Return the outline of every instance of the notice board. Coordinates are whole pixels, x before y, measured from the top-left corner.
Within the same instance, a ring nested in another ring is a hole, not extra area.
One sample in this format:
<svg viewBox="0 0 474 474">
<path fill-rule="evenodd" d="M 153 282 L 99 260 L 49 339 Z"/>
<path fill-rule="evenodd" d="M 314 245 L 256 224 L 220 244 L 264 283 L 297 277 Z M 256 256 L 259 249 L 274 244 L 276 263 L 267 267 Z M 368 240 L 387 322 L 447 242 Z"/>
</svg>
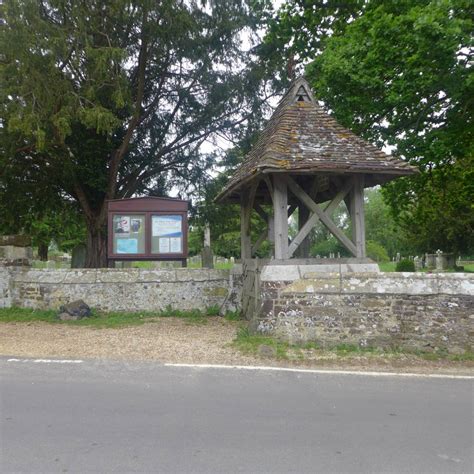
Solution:
<svg viewBox="0 0 474 474">
<path fill-rule="evenodd" d="M 109 261 L 122 260 L 180 260 L 185 264 L 188 250 L 187 240 L 188 232 L 188 222 L 187 218 L 188 202 L 179 199 L 160 197 L 145 197 L 139 198 L 108 200 L 108 257 Z"/>
</svg>

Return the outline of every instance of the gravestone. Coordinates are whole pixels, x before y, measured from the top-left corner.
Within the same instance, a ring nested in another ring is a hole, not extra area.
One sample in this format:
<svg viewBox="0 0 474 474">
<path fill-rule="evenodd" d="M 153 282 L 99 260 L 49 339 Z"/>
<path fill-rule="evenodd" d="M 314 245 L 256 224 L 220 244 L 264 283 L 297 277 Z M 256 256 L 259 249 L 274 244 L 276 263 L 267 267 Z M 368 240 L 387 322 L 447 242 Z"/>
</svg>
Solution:
<svg viewBox="0 0 474 474">
<path fill-rule="evenodd" d="M 455 258 L 453 254 L 449 253 L 443 253 L 442 251 L 438 250 L 436 254 L 436 269 L 439 270 L 445 270 L 449 269 L 454 268 L 455 264 Z"/>
<path fill-rule="evenodd" d="M 425 264 L 427 268 L 435 268 L 436 266 L 436 254 L 425 254 Z"/>
<path fill-rule="evenodd" d="M 79 244 L 72 250 L 71 267 L 72 268 L 85 268 L 86 258 L 86 246 L 83 244 Z"/>
<path fill-rule="evenodd" d="M 31 244 L 31 240 L 28 236 L 22 235 L 7 235 L 3 236 L 0 236 L 0 265 L 9 266 L 30 266 L 33 255 Z"/>
<path fill-rule="evenodd" d="M 210 228 L 207 223 L 204 232 L 204 246 L 202 252 L 202 268 L 214 268 L 214 260 L 211 248 L 211 243 Z"/>
</svg>

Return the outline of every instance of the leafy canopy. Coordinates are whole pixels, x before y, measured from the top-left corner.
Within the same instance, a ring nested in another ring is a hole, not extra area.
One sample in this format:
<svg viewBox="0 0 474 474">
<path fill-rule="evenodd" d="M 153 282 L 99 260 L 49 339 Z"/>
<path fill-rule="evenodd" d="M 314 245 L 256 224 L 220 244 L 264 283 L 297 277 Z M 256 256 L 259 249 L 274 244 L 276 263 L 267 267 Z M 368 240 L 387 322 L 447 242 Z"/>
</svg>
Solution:
<svg viewBox="0 0 474 474">
<path fill-rule="evenodd" d="M 432 251 L 438 248 L 470 253 L 474 247 L 474 214 L 472 206 L 473 184 L 473 114 L 474 78 L 472 71 L 473 46 L 472 41 L 473 24 L 472 3 L 467 0 L 404 0 L 389 2 L 379 0 L 338 2 L 334 1 L 298 0 L 284 4 L 267 37 L 267 59 L 277 65 L 279 57 L 294 56 L 307 65 L 306 73 L 319 99 L 323 100 L 341 123 L 380 146 L 388 145 L 399 155 L 420 167 L 420 176 L 396 180 L 385 187 L 384 194 L 396 218 L 411 237 L 412 243 L 421 251 Z"/>
<path fill-rule="evenodd" d="M 215 157 L 202 154 L 202 144 L 221 135 L 239 140 L 251 128 L 257 128 L 261 117 L 261 72 L 255 64 L 255 57 L 247 45 L 268 7 L 266 0 L 165 1 L 87 0 L 11 0 L 4 7 L 5 24 L 0 30 L 0 47 L 3 55 L 0 73 L 0 94 L 3 120 L 1 132 L 2 165 L 11 177 L 25 172 L 37 179 L 37 189 L 59 190 L 60 197 L 78 202 L 88 230 L 88 265 L 105 265 L 105 237 L 106 199 L 162 193 L 177 183 L 197 182 L 213 163 Z"/>
</svg>

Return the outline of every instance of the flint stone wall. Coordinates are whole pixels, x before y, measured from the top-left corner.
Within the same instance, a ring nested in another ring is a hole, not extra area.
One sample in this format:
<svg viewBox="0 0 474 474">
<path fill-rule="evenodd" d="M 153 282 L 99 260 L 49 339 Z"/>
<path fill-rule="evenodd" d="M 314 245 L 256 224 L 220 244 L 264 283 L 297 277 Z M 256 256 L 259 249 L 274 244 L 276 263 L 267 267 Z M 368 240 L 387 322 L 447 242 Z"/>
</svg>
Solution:
<svg viewBox="0 0 474 474">
<path fill-rule="evenodd" d="M 41 309 L 57 309 L 62 305 L 81 298 L 94 309 L 106 311 L 158 311 L 170 306 L 181 310 L 202 309 L 218 305 L 222 312 L 238 310 L 240 306 L 241 276 L 238 271 L 199 269 L 159 269 L 155 270 L 135 269 L 57 269 L 29 269 L 0 267 L 0 307 L 14 306 Z"/>
<path fill-rule="evenodd" d="M 366 347 L 399 348 L 425 350 L 444 349 L 454 353 L 462 353 L 473 350 L 474 327 L 474 275 L 462 274 L 368 273 L 341 273 L 325 274 L 297 271 L 276 272 L 265 266 L 260 273 L 260 312 L 250 316 L 252 330 L 294 343 L 313 341 L 326 347 L 348 344 Z M 286 280 L 274 278 L 278 274 L 287 275 Z"/>
</svg>

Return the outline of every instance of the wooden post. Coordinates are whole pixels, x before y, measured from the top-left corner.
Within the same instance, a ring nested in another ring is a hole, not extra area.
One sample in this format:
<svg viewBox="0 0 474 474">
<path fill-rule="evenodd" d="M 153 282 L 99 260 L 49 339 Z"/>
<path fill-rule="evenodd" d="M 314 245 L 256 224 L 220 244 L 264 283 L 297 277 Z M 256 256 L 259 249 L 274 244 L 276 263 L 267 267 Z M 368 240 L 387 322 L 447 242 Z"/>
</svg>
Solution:
<svg viewBox="0 0 474 474">
<path fill-rule="evenodd" d="M 306 206 L 302 204 L 298 206 L 298 230 L 301 230 L 306 222 L 307 222 L 310 216 L 310 211 Z M 310 251 L 310 244 L 309 233 L 301 243 L 296 250 L 297 256 L 301 258 L 308 258 Z"/>
<path fill-rule="evenodd" d="M 249 192 L 242 192 L 241 197 L 241 257 L 242 261 L 246 259 L 251 258 L 251 248 L 250 225 L 250 219 L 251 209 L 249 201 Z"/>
<path fill-rule="evenodd" d="M 283 176 L 275 173 L 273 180 L 274 181 L 273 186 L 274 194 L 273 198 L 274 210 L 275 248 L 275 259 L 281 260 L 288 259 L 288 198 L 287 183 Z"/>
<path fill-rule="evenodd" d="M 351 191 L 350 202 L 350 212 L 352 227 L 352 238 L 356 248 L 356 258 L 366 258 L 365 237 L 365 227 L 364 204 L 364 175 L 355 175 L 353 178 L 353 187 Z"/>
<path fill-rule="evenodd" d="M 275 216 L 271 215 L 268 218 L 268 237 L 269 242 L 274 244 L 275 240 L 274 218 L 274 217 Z"/>
</svg>

